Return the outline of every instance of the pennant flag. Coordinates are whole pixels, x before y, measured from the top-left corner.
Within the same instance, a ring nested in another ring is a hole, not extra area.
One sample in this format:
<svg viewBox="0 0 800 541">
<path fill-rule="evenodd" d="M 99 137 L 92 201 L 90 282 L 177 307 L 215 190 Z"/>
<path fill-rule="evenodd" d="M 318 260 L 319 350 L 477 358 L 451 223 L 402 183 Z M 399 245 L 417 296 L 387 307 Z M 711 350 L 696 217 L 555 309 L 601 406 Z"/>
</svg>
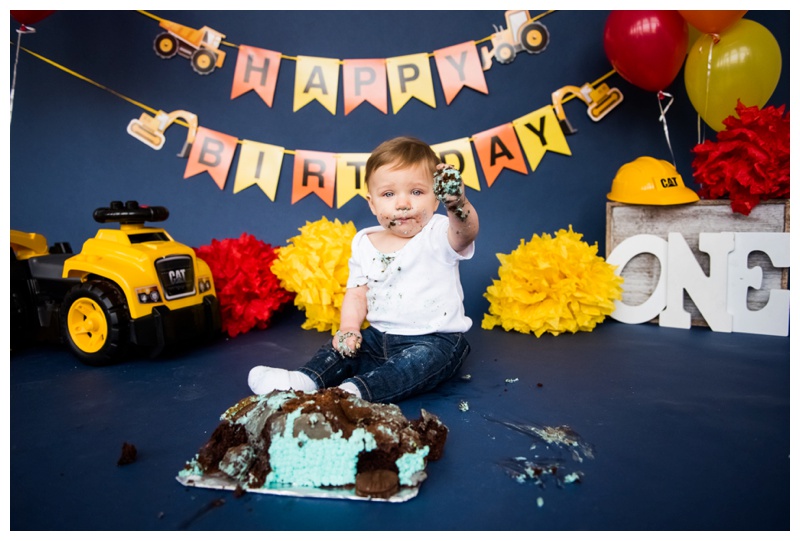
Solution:
<svg viewBox="0 0 800 541">
<path fill-rule="evenodd" d="M 244 140 L 241 147 L 234 184 L 233 193 L 235 194 L 255 184 L 274 202 L 284 154 L 284 147 Z"/>
<path fill-rule="evenodd" d="M 333 208 L 334 196 L 334 189 L 336 170 L 336 159 L 335 154 L 331 153 L 297 150 L 295 154 L 293 173 L 292 198 L 291 204 L 294 204 L 311 193 L 316 193 L 329 207 Z"/>
<path fill-rule="evenodd" d="M 343 69 L 344 113 L 348 114 L 359 105 L 365 101 L 369 102 L 384 114 L 388 112 L 386 75 L 386 65 L 384 59 L 361 59 L 359 60 L 343 60 Z"/>
<path fill-rule="evenodd" d="M 366 199 L 367 191 L 365 179 L 366 163 L 370 155 L 369 153 L 349 153 L 347 154 L 338 154 L 337 159 L 336 184 L 336 192 L 337 208 L 340 208 L 356 195 L 360 195 Z"/>
<path fill-rule="evenodd" d="M 464 85 L 488 95 L 488 89 L 478 52 L 474 42 L 471 41 L 437 50 L 433 53 L 447 104 L 449 105 Z"/>
<path fill-rule="evenodd" d="M 294 105 L 294 113 L 315 99 L 319 101 L 331 114 L 335 115 L 338 90 L 339 60 L 326 58 L 298 56 L 296 66 Z"/>
<path fill-rule="evenodd" d="M 489 187 L 493 184 L 502 169 L 507 168 L 524 174 L 528 172 L 520 146 L 511 123 L 508 123 L 472 136 L 476 151 Z"/>
<path fill-rule="evenodd" d="M 388 82 L 392 100 L 393 113 L 397 113 L 413 96 L 434 109 L 436 106 L 430 64 L 427 53 L 417 54 L 390 58 L 386 60 Z"/>
<path fill-rule="evenodd" d="M 281 58 L 281 53 L 249 46 L 241 45 L 239 49 L 231 93 L 231 101 L 251 90 L 255 91 L 268 106 L 272 107 Z"/>
<path fill-rule="evenodd" d="M 571 152 L 554 110 L 548 105 L 517 119 L 512 121 L 515 131 L 524 151 L 531 169 L 535 171 L 547 150 L 566 155 L 571 156 Z"/>
<path fill-rule="evenodd" d="M 477 168 L 472 151 L 472 147 L 469 138 L 465 137 L 460 139 L 434 145 L 430 146 L 440 158 L 441 162 L 450 164 L 458 169 L 465 185 L 480 192 L 480 187 L 477 172 Z"/>
<path fill-rule="evenodd" d="M 184 175 L 185 179 L 203 172 L 207 171 L 217 184 L 220 190 L 224 189 L 231 162 L 234 154 L 238 139 L 235 137 L 201 127 L 198 127 L 196 138 L 189 155 Z"/>
</svg>

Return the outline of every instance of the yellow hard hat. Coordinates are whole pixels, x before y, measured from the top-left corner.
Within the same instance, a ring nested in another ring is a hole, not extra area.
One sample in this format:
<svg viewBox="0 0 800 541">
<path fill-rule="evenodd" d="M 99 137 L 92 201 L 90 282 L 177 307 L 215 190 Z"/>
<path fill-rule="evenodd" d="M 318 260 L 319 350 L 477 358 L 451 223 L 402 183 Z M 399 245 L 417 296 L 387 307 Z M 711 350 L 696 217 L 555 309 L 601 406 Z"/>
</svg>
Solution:
<svg viewBox="0 0 800 541">
<path fill-rule="evenodd" d="M 691 203 L 699 200 L 699 196 L 692 190 L 686 187 L 681 176 L 673 165 L 666 161 L 647 156 L 643 156 L 621 166 L 613 180 L 611 191 L 607 195 L 609 200 L 625 203 L 647 205 L 667 205 Z"/>
</svg>

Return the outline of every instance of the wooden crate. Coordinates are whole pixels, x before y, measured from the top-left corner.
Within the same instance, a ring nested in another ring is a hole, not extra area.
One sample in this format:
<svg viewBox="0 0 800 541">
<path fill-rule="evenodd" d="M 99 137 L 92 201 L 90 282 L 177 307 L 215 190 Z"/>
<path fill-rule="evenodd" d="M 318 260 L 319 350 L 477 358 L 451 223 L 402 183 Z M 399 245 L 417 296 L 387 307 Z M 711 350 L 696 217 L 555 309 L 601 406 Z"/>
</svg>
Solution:
<svg viewBox="0 0 800 541">
<path fill-rule="evenodd" d="M 698 248 L 700 232 L 790 232 L 790 200 L 775 200 L 760 202 L 748 216 L 733 212 L 728 200 L 702 200 L 692 204 L 666 206 L 632 205 L 607 201 L 606 224 L 606 258 L 610 255 L 618 244 L 627 238 L 640 234 L 651 234 L 667 239 L 669 232 L 677 232 L 682 234 L 705 273 L 709 274 L 709 256 Z M 631 259 L 621 273 L 624 279 L 622 303 L 632 306 L 640 305 L 648 299 L 656 287 L 661 271 L 658 259 L 651 254 L 640 254 Z M 748 266 L 761 266 L 763 271 L 762 289 L 749 291 L 747 303 L 749 310 L 759 310 L 769 301 L 769 289 L 789 289 L 789 269 L 776 269 L 763 252 L 754 252 L 749 255 Z M 692 325 L 708 326 L 691 298 L 684 292 L 684 306 L 691 314 Z"/>
</svg>

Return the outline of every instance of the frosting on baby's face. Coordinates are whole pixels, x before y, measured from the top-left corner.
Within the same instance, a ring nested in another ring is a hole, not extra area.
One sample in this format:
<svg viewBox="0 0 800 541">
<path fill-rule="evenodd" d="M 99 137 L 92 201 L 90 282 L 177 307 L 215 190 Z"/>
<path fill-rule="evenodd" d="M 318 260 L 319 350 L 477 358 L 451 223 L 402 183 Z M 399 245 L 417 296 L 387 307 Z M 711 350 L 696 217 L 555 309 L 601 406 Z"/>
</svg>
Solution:
<svg viewBox="0 0 800 541">
<path fill-rule="evenodd" d="M 383 227 L 389 232 L 402 238 L 411 238 L 420 232 L 434 215 L 439 203 L 433 189 L 432 173 L 424 166 L 398 168 L 391 163 L 377 168 L 370 177 L 367 199 L 371 210 Z"/>
</svg>

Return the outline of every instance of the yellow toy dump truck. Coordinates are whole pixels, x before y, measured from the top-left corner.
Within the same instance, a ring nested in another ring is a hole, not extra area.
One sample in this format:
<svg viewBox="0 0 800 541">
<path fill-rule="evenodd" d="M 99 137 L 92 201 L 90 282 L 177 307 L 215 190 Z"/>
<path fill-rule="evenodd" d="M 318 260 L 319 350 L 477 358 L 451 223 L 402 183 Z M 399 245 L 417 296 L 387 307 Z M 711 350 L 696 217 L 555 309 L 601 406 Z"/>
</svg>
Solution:
<svg viewBox="0 0 800 541">
<path fill-rule="evenodd" d="M 199 344 L 221 334 L 221 315 L 212 275 L 208 265 L 196 256 L 193 249 L 176 241 L 162 228 L 144 226 L 145 222 L 163 221 L 170 215 L 165 207 L 140 207 L 136 201 L 114 201 L 111 206 L 95 209 L 94 220 L 101 223 L 119 222 L 120 229 L 100 229 L 95 236 L 85 242 L 80 253 L 74 255 L 68 243 L 58 243 L 48 248 L 45 236 L 11 230 L 11 323 L 12 349 L 33 340 L 66 342 L 74 354 L 85 364 L 96 366 L 111 364 L 131 353 L 141 352 L 156 356 L 166 349 Z"/>
<path fill-rule="evenodd" d="M 177 55 L 190 59 L 190 63 L 194 71 L 202 75 L 206 75 L 212 72 L 218 67 L 222 68 L 225 58 L 225 52 L 219 49 L 222 40 L 226 36 L 206 26 L 196 29 L 165 20 L 161 20 L 158 25 L 166 31 L 155 37 L 154 48 L 156 53 L 160 58 L 169 59 Z"/>
</svg>

